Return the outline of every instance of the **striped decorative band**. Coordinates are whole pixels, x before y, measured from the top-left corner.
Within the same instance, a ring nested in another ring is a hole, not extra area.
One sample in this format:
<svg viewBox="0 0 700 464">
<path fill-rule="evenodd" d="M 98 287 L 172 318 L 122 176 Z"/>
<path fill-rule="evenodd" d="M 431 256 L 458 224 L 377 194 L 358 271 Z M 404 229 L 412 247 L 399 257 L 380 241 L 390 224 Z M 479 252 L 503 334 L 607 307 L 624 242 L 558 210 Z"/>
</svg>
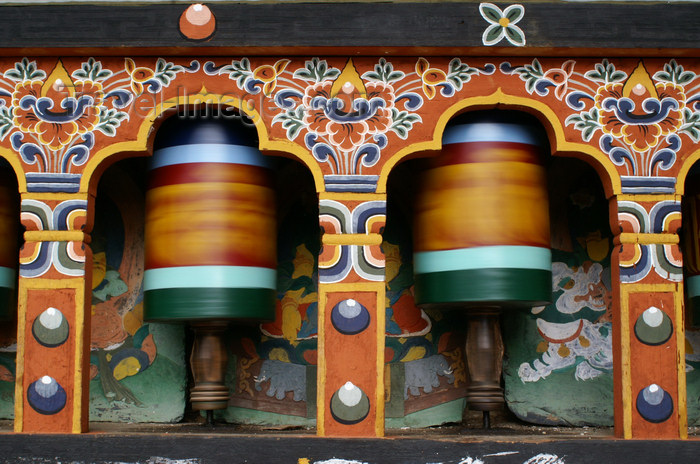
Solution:
<svg viewBox="0 0 700 464">
<path fill-rule="evenodd" d="M 490 246 L 447 250 L 416 252 L 414 256 L 414 273 L 420 274 L 449 271 L 487 269 L 495 268 L 508 269 L 537 269 L 551 272 L 551 250 L 547 248 L 527 246 L 502 245 L 504 246 Z"/>
<path fill-rule="evenodd" d="M 276 290 L 276 269 L 248 266 L 188 266 L 150 269 L 146 270 L 144 276 L 144 291 L 163 289 L 181 288 L 260 288 Z"/>
<path fill-rule="evenodd" d="M 541 145 L 535 134 L 528 127 L 521 124 L 517 124 L 490 122 L 471 122 L 467 124 L 458 124 L 447 127 L 443 135 L 442 145 L 473 142 L 510 142 L 534 145 Z"/>
<path fill-rule="evenodd" d="M 155 150 L 151 163 L 151 169 L 155 169 L 160 167 L 178 164 L 197 163 L 217 163 L 240 164 L 264 167 L 271 167 L 271 161 L 267 158 L 256 148 L 243 145 L 215 144 L 206 144 L 196 144 L 173 146 Z"/>
</svg>

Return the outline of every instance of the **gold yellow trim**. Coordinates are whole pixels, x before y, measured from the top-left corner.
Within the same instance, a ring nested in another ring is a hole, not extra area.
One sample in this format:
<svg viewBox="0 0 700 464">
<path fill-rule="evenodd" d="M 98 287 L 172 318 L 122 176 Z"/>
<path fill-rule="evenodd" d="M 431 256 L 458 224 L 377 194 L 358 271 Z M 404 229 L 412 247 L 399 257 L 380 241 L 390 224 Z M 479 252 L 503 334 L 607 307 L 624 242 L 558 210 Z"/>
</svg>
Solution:
<svg viewBox="0 0 700 464">
<path fill-rule="evenodd" d="M 625 288 L 628 293 L 656 293 L 660 292 L 675 293 L 677 284 L 665 283 L 648 284 L 628 283 L 621 283 L 621 288 Z"/>
<path fill-rule="evenodd" d="M 17 348 L 16 359 L 14 415 L 14 431 L 18 433 L 23 432 L 24 419 L 23 415 L 24 395 L 23 381 L 24 377 L 25 349 L 26 343 L 25 338 L 27 307 L 27 292 L 28 286 L 22 283 L 23 278 L 19 278 L 18 301 Z"/>
<path fill-rule="evenodd" d="M 370 233 L 368 234 L 324 234 L 322 237 L 322 243 L 325 245 L 356 245 L 360 246 L 371 245 L 380 245 L 384 239 L 381 234 Z"/>
<path fill-rule="evenodd" d="M 89 404 L 83 404 L 83 375 L 85 339 L 85 299 L 86 283 L 84 279 L 80 279 L 80 285 L 75 288 L 76 292 L 75 297 L 75 321 L 74 368 L 74 393 L 73 404 L 72 433 L 83 433 L 83 408 L 89 408 Z M 89 387 L 89 384 L 85 386 Z"/>
<path fill-rule="evenodd" d="M 683 283 L 679 283 L 674 296 L 675 302 L 675 319 L 676 335 L 677 355 L 678 395 L 678 417 L 679 437 L 682 439 L 688 439 L 687 398 L 686 370 L 685 357 L 685 330 L 683 316 Z"/>
<path fill-rule="evenodd" d="M 37 192 L 23 192 L 21 195 L 21 201 L 28 200 L 55 201 L 78 200 L 83 200 L 87 201 L 89 199 L 89 195 L 84 192 L 76 193 L 59 193 Z"/>
<path fill-rule="evenodd" d="M 326 437 L 325 426 L 325 398 L 327 366 L 325 356 L 325 331 L 326 309 L 328 295 L 329 291 L 327 285 L 319 284 L 318 291 L 318 328 L 317 351 L 318 355 L 317 362 L 317 421 L 317 436 Z"/>
<path fill-rule="evenodd" d="M 688 156 L 683 160 L 680 168 L 676 177 L 676 192 L 679 196 L 684 194 L 685 182 L 689 171 L 692 167 L 700 158 L 700 149 L 697 149 Z M 680 155 L 678 158 L 680 159 Z"/>
<path fill-rule="evenodd" d="M 378 287 L 384 288 L 386 282 L 375 282 L 361 281 L 359 282 L 323 283 L 319 283 L 319 289 L 323 288 L 326 293 L 345 292 L 350 292 L 354 291 L 363 292 L 376 292 Z"/>
<path fill-rule="evenodd" d="M 386 193 L 352 193 L 324 192 L 318 195 L 320 200 L 351 201 L 358 201 L 362 202 L 371 201 L 386 201 L 387 197 Z"/>
<path fill-rule="evenodd" d="M 671 233 L 660 234 L 658 233 L 622 233 L 614 237 L 614 243 L 616 244 L 635 243 L 648 245 L 649 244 L 676 244 L 680 242 L 680 238 L 677 234 Z"/>
<path fill-rule="evenodd" d="M 621 194 L 616 197 L 618 201 L 646 202 L 652 202 L 656 203 L 662 201 L 680 201 L 681 197 L 680 195 L 668 194 L 669 195 L 663 194 L 658 195 L 646 194 L 635 195 L 633 194 Z"/>
<path fill-rule="evenodd" d="M 42 230 L 40 231 L 24 231 L 24 237 L 25 241 L 32 242 L 47 242 L 51 241 L 56 242 L 72 242 L 70 241 L 81 242 L 87 241 L 89 236 L 82 231 L 73 230 L 63 231 Z"/>
<path fill-rule="evenodd" d="M 621 377 L 623 420 L 623 438 L 628 439 L 632 439 L 632 403 L 631 380 L 631 361 L 630 344 L 629 321 L 629 294 L 632 293 L 631 289 L 627 289 L 625 285 L 620 285 L 620 309 L 621 313 L 620 317 L 621 325 L 620 329 L 621 339 Z"/>
<path fill-rule="evenodd" d="M 386 287 L 384 283 L 376 284 L 376 293 L 377 297 L 376 308 L 376 318 L 377 322 L 376 327 L 377 345 L 376 362 L 377 364 L 376 381 L 377 379 L 375 401 L 376 408 L 375 427 L 375 436 L 380 437 L 384 437 L 385 421 L 385 411 L 384 374 L 385 362 L 384 358 L 385 344 L 385 291 Z"/>
<path fill-rule="evenodd" d="M 264 152 L 270 152 L 274 154 L 293 155 L 309 168 L 313 176 L 317 192 L 323 192 L 325 188 L 321 168 L 308 150 L 296 143 L 286 140 L 270 140 L 265 122 L 254 108 L 242 108 L 240 98 L 231 98 L 231 95 L 225 95 L 214 93 L 203 93 L 199 90 L 197 94 L 177 96 L 161 102 L 141 121 L 137 134 L 136 140 L 111 144 L 96 152 L 90 159 L 84 169 L 80 186 L 80 192 L 88 192 L 90 188 L 90 183 L 96 180 L 91 178 L 104 161 L 112 155 L 119 153 L 142 153 L 149 156 L 148 140 L 156 120 L 167 111 L 188 106 L 195 102 L 219 101 L 237 109 L 246 114 L 254 123 L 259 137 L 259 149 Z"/>
<path fill-rule="evenodd" d="M 410 155 L 426 151 L 436 151 L 441 149 L 442 134 L 449 120 L 462 111 L 468 109 L 475 110 L 493 108 L 527 111 L 543 118 L 550 124 L 544 127 L 553 132 L 554 139 L 552 144 L 554 156 L 571 157 L 577 153 L 585 155 L 591 161 L 594 168 L 599 167 L 607 174 L 607 179 L 602 179 L 607 197 L 621 193 L 621 186 L 620 177 L 614 165 L 606 155 L 592 144 L 576 143 L 567 141 L 559 118 L 551 108 L 544 102 L 531 98 L 509 95 L 498 88 L 495 92 L 489 95 L 461 99 L 441 113 L 436 124 L 432 140 L 408 145 L 394 154 L 383 166 L 377 188 L 377 193 L 385 193 L 388 176 L 395 165 Z M 600 176 L 600 169 L 596 169 Z"/>
</svg>

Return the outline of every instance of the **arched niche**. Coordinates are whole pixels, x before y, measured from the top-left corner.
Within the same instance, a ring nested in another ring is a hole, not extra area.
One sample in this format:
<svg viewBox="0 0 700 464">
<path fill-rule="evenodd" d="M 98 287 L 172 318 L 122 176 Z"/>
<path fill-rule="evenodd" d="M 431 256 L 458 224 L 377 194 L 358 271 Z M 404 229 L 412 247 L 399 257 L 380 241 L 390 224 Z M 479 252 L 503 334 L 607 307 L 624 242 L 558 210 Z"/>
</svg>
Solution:
<svg viewBox="0 0 700 464">
<path fill-rule="evenodd" d="M 275 181 L 278 231 L 277 236 L 277 297 L 274 320 L 252 325 L 230 325 L 229 347 L 231 354 L 227 375 L 231 378 L 231 401 L 221 417 L 225 422 L 312 427 L 316 425 L 316 400 L 318 329 L 318 257 L 322 247 L 318 200 L 313 176 L 306 166 L 296 160 L 285 158 L 275 158 Z"/>
<path fill-rule="evenodd" d="M 185 408 L 184 389 L 187 375 L 185 365 L 184 331 L 182 326 L 144 322 L 143 315 L 144 236 L 145 191 L 147 183 L 148 157 L 134 157 L 117 161 L 104 170 L 95 189 L 93 227 L 91 233 L 92 264 L 90 308 L 91 312 L 90 363 L 90 422 L 175 422 L 182 419 Z"/>
<path fill-rule="evenodd" d="M 4 159 L 0 159 L 0 419 L 12 419 L 14 415 L 14 399 L 16 364 L 18 323 L 17 314 L 18 294 L 19 252 L 24 243 L 24 231 L 28 228 L 20 221 L 20 195 L 18 189 L 18 180 L 10 163 Z M 41 223 L 41 217 L 33 217 L 35 226 Z"/>
<path fill-rule="evenodd" d="M 684 170 L 683 181 L 679 186 L 684 192 L 681 202 L 682 226 L 678 232 L 680 237 L 680 246 L 683 258 L 683 270 L 684 286 L 683 284 L 685 352 L 688 426 L 697 426 L 700 422 L 700 345 L 700 290 L 697 285 L 700 272 L 700 164 L 697 160 Z"/>
<path fill-rule="evenodd" d="M 398 163 L 419 157 L 434 156 L 441 150 L 443 134 L 448 123 L 465 112 L 488 110 L 510 111 L 528 114 L 538 120 L 546 133 L 552 156 L 580 159 L 591 166 L 597 173 L 602 183 L 607 198 L 621 193 L 620 179 L 616 168 L 610 159 L 596 145 L 569 141 L 565 133 L 566 127 L 554 109 L 539 100 L 506 94 L 499 89 L 491 95 L 465 98 L 461 99 L 441 113 L 434 121 L 432 136 L 428 140 L 409 145 L 397 152 L 383 166 L 378 185 L 378 191 L 384 191 L 389 174 Z"/>
<path fill-rule="evenodd" d="M 552 258 L 552 304 L 513 313 L 512 317 L 502 319 L 506 354 L 504 373 L 506 399 L 509 409 L 521 420 L 542 425 L 609 426 L 613 424 L 613 335 L 612 326 L 613 294 L 612 271 L 613 235 L 609 222 L 609 206 L 602 183 L 594 169 L 579 159 L 551 157 L 547 168 Z M 554 392 L 567 392 L 564 396 Z"/>
<path fill-rule="evenodd" d="M 554 263 L 552 304 L 537 309 L 523 308 L 501 315 L 505 346 L 504 381 L 506 400 L 519 418 L 536 423 L 564 423 L 612 425 L 612 354 L 610 258 L 613 246 L 606 193 L 597 171 L 585 162 L 575 158 L 549 156 L 553 149 L 545 140 L 541 156 L 546 167 L 546 188 L 549 204 L 551 249 Z M 440 153 L 430 152 L 428 157 L 409 160 L 395 166 L 387 181 L 387 225 L 384 232 L 384 251 L 387 257 L 387 296 L 392 301 L 392 286 L 407 288 L 406 294 L 412 294 L 413 276 L 410 271 L 406 278 L 393 280 L 401 268 L 412 265 L 413 200 L 421 185 L 421 173 Z M 411 409 L 410 403 L 430 404 L 430 396 L 439 391 L 444 397 L 432 406 L 447 402 L 444 395 L 450 391 L 452 401 L 456 401 L 453 411 L 441 418 L 432 417 L 435 422 L 460 420 L 461 414 L 458 403 L 464 397 L 466 383 L 464 349 L 466 317 L 454 311 L 418 308 L 432 323 L 429 340 L 414 341 L 427 355 L 441 355 L 454 372 L 454 378 L 442 375 L 436 377 L 440 385 L 427 395 L 422 387 L 415 389 L 417 395 L 408 394 L 404 401 L 403 414 L 387 406 L 387 426 L 400 425 Z M 575 362 L 555 366 L 541 378 L 522 381 L 518 372 L 522 365 L 541 365 L 543 355 L 550 350 L 556 357 L 559 350 Z M 542 413 L 552 401 L 548 392 L 557 390 L 553 383 L 578 389 L 581 394 L 557 403 L 553 416 Z M 407 354 L 405 350 L 395 358 L 390 356 L 388 363 L 403 364 L 397 369 L 391 364 L 392 388 L 402 380 L 399 370 L 410 365 L 399 360 Z M 387 329 L 398 311 L 416 307 L 414 303 L 394 306 L 395 302 L 388 302 Z M 579 298 L 581 307 L 557 310 L 557 301 L 566 298 Z M 470 424 L 481 425 L 481 417 L 466 411 L 464 419 Z M 589 359 L 602 352 L 605 359 L 591 367 Z M 436 332 L 444 321 L 449 321 L 450 330 L 440 333 Z M 399 247 L 395 246 L 396 235 L 408 236 Z M 395 349 L 388 334 L 386 350 Z M 566 340 L 557 340 L 558 334 L 566 334 Z M 543 130 L 548 134 L 551 141 L 552 131 Z M 542 335 L 539 325 L 548 333 Z M 542 124 L 532 118 L 532 124 Z M 574 277 L 581 281 L 574 285 Z"/>
<path fill-rule="evenodd" d="M 93 295 L 93 343 L 91 421 L 114 420 L 134 422 L 197 420 L 198 412 L 190 409 L 186 386 L 192 387 L 189 354 L 193 341 L 192 333 L 180 324 L 143 322 L 143 218 L 149 159 L 145 157 L 130 157 L 105 167 L 95 190 L 95 225 L 93 231 L 94 270 Z M 271 156 L 277 220 L 278 279 L 276 319 L 261 324 L 256 322 L 230 324 L 225 336 L 228 361 L 226 373 L 230 394 L 229 407 L 217 413 L 216 420 L 231 422 L 249 422 L 278 423 L 281 417 L 291 425 L 313 426 L 315 422 L 315 375 L 317 324 L 316 320 L 318 257 L 320 241 L 316 187 L 310 170 L 294 159 Z M 206 110 L 191 109 L 187 114 L 168 114 L 187 119 L 206 115 Z M 127 287 L 127 292 L 112 296 L 105 290 L 111 275 L 117 293 Z M 119 223 L 119 214 L 128 216 L 134 223 L 126 227 Z M 154 126 L 157 130 L 149 137 L 149 148 L 164 122 L 160 120 Z M 105 408 L 119 398 L 123 398 L 117 409 L 105 412 Z M 138 263 L 130 272 L 125 272 L 126 261 Z M 113 159 L 132 156 L 136 153 L 122 153 Z M 255 130 L 250 121 L 244 121 L 253 135 Z M 156 389 L 153 375 L 160 379 Z M 121 264 L 116 262 L 115 256 L 122 256 Z M 235 113 L 232 118 L 243 119 Z"/>
</svg>

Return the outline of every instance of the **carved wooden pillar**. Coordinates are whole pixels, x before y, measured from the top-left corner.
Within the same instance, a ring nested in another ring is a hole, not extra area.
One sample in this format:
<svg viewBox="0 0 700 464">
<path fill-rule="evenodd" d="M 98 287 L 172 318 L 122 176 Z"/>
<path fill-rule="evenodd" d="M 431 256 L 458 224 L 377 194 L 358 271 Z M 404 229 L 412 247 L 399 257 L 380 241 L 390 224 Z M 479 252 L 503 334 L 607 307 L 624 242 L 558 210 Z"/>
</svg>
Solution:
<svg viewBox="0 0 700 464">
<path fill-rule="evenodd" d="M 319 257 L 319 307 L 317 429 L 320 436 L 384 436 L 384 374 L 385 296 L 384 255 L 380 247 L 382 241 L 381 230 L 385 224 L 386 198 L 384 194 L 356 193 L 322 193 L 320 199 L 320 224 L 323 230 L 322 251 Z"/>
<path fill-rule="evenodd" d="M 647 439 L 656 438 L 687 438 L 687 428 L 685 362 L 685 339 L 683 319 L 683 276 L 678 231 L 681 219 L 679 195 L 620 195 L 611 202 L 611 210 L 613 230 L 621 230 L 615 238 L 615 249 L 612 256 L 612 279 L 614 302 L 613 334 L 615 416 L 615 432 L 618 437 Z"/>
<path fill-rule="evenodd" d="M 26 231 L 24 235 L 25 241 L 19 256 L 20 263 L 18 297 L 18 331 L 15 406 L 15 432 L 81 433 L 88 430 L 90 322 L 90 298 L 92 261 L 87 224 L 88 212 L 88 194 L 23 192 L 21 203 L 21 219 Z"/>
</svg>

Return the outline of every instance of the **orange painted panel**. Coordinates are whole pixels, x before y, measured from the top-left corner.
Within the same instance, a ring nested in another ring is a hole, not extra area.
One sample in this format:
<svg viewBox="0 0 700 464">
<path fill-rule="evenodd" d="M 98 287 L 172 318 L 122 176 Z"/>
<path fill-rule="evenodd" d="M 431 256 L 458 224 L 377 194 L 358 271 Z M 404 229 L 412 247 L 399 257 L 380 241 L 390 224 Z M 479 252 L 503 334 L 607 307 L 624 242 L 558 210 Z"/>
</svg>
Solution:
<svg viewBox="0 0 700 464">
<path fill-rule="evenodd" d="M 671 336 L 665 343 L 655 346 L 642 343 L 635 333 L 635 324 L 644 311 L 653 306 L 664 312 L 672 321 L 676 320 L 675 315 L 674 294 L 670 292 L 656 293 L 632 293 L 629 297 L 630 356 L 632 415 L 632 434 L 634 438 L 653 438 L 678 436 L 678 386 L 676 340 L 677 331 L 675 327 Z M 654 423 L 644 419 L 637 408 L 637 399 L 639 392 L 651 385 L 656 385 L 668 393 L 673 403 L 673 412 L 668 419 L 659 423 Z"/>
<path fill-rule="evenodd" d="M 22 388 L 23 396 L 23 432 L 68 433 L 73 430 L 75 365 L 76 289 L 27 289 L 26 324 L 24 334 L 25 363 Z M 47 346 L 40 344 L 40 338 L 33 335 L 33 326 L 36 320 L 51 307 L 59 310 L 68 323 L 69 334 L 65 341 L 57 346 Z M 37 395 L 29 394 L 28 390 L 38 384 L 41 393 Z M 42 381 L 47 376 L 54 380 L 57 385 Z M 65 395 L 65 401 L 61 408 L 61 388 Z"/>
<path fill-rule="evenodd" d="M 319 347 L 320 355 L 324 356 L 326 369 L 324 395 L 317 400 L 324 402 L 324 427 L 326 436 L 375 436 L 377 411 L 376 399 L 377 387 L 378 328 L 377 323 L 377 292 L 339 292 L 328 294 L 325 302 L 324 319 L 325 342 L 323 347 Z M 366 417 L 357 423 L 345 424 L 333 417 L 332 403 L 334 394 L 346 386 L 349 381 L 363 391 L 369 402 L 369 410 Z M 339 332 L 331 320 L 334 306 L 351 298 L 369 311 L 369 324 L 362 332 L 352 335 L 345 335 Z M 383 347 L 380 354 L 383 358 Z"/>
</svg>

